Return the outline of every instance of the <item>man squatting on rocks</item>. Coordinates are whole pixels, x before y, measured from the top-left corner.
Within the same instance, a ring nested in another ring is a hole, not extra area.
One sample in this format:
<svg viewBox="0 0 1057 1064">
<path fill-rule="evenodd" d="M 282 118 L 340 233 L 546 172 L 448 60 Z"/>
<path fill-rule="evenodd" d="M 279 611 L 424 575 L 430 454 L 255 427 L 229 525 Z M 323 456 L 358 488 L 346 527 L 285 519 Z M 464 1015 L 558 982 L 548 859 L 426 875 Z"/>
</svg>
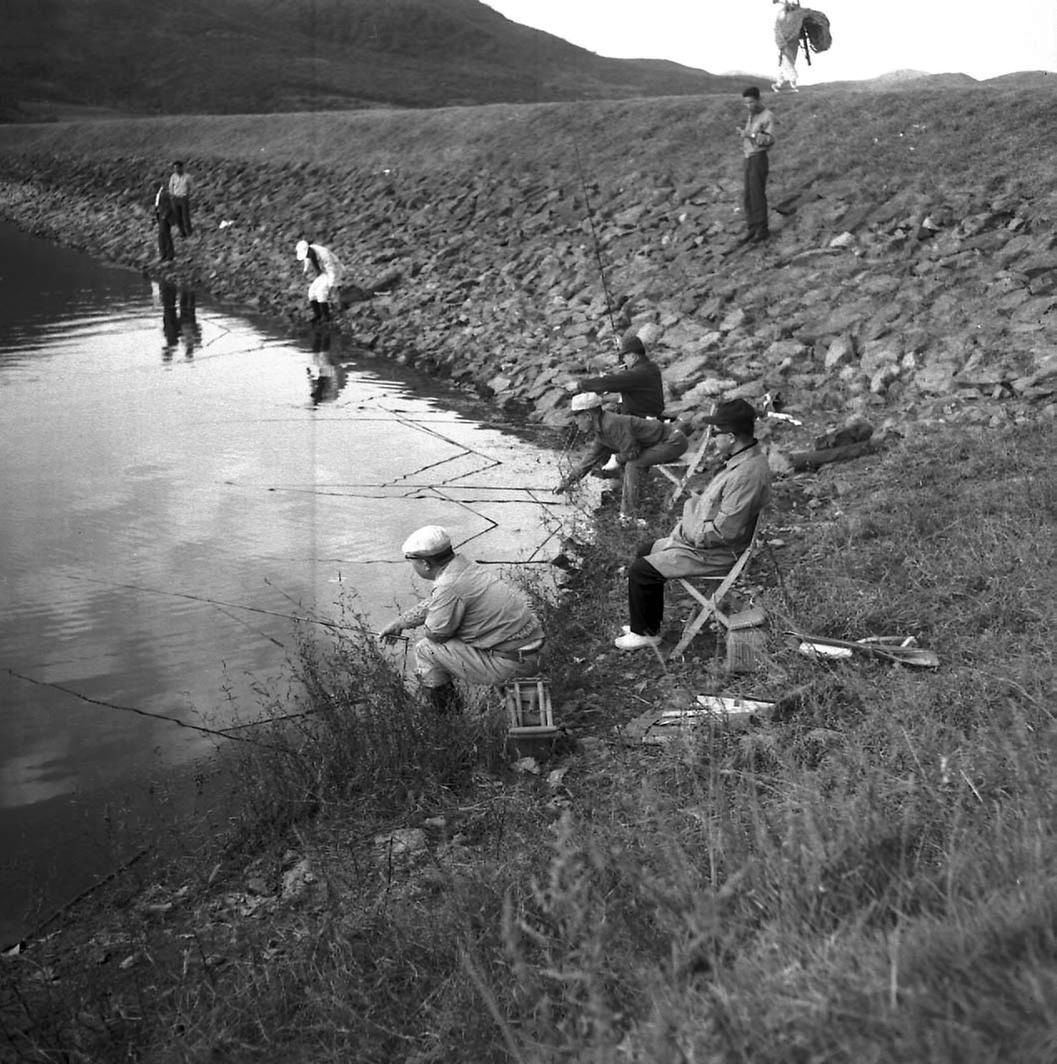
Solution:
<svg viewBox="0 0 1057 1064">
<path fill-rule="evenodd" d="M 628 571 L 629 623 L 614 644 L 623 651 L 658 645 L 661 641 L 665 580 L 693 576 L 723 578 L 751 541 L 760 512 L 770 497 L 770 472 L 767 459 L 754 436 L 755 410 L 740 398 L 718 404 L 714 414 L 702 420 L 713 425 L 718 449 L 725 458 L 724 466 L 701 493 L 693 493 L 684 505 L 681 519 L 667 538 L 642 543 Z"/>
<path fill-rule="evenodd" d="M 623 371 L 569 383 L 568 390 L 572 392 L 619 393 L 621 398 L 620 413 L 646 418 L 660 418 L 664 410 L 664 392 L 660 368 L 648 357 L 642 340 L 633 332 L 624 337 L 621 349 L 621 357 L 624 367 Z M 621 466 L 615 455 L 603 466 L 603 471 L 617 471 Z"/>
<path fill-rule="evenodd" d="M 184 163 L 178 160 L 173 163 L 173 172 L 170 177 L 168 186 L 174 209 L 177 223 L 181 237 L 191 236 L 192 230 L 190 211 L 190 196 L 191 178 L 184 170 Z"/>
<path fill-rule="evenodd" d="M 323 245 L 302 239 L 296 245 L 295 251 L 296 259 L 303 263 L 303 273 L 312 276 L 307 295 L 313 314 L 313 323 L 330 319 L 330 302 L 340 300 L 340 287 L 344 274 L 344 267 L 337 255 Z"/>
<path fill-rule="evenodd" d="M 391 643 L 401 631 L 424 624 L 426 637 L 415 644 L 416 672 L 432 707 L 446 714 L 460 708 L 452 680 L 478 685 L 503 685 L 515 677 L 533 675 L 539 672 L 539 654 L 544 642 L 543 628 L 522 594 L 485 568 L 454 552 L 446 529 L 430 525 L 411 533 L 401 549 L 417 575 L 433 584 L 431 597 L 402 613 L 378 633 L 383 642 Z"/>
<path fill-rule="evenodd" d="M 677 460 L 687 449 L 688 441 L 681 424 L 612 413 L 602 408 L 603 401 L 600 395 L 588 392 L 572 396 L 571 409 L 579 429 L 592 434 L 592 443 L 588 450 L 556 487 L 555 492 L 564 492 L 585 476 L 596 464 L 614 454 L 624 466 L 620 518 L 627 520 L 634 518 L 638 504 L 641 484 L 647 468 Z"/>
<path fill-rule="evenodd" d="M 766 241 L 769 236 L 768 208 L 766 196 L 766 185 L 769 167 L 768 152 L 775 142 L 773 113 L 761 104 L 759 89 L 751 85 L 743 91 L 742 95 L 747 114 L 745 124 L 737 130 L 741 142 L 744 159 L 744 178 L 743 205 L 747 231 L 742 243 L 756 243 Z"/>
</svg>

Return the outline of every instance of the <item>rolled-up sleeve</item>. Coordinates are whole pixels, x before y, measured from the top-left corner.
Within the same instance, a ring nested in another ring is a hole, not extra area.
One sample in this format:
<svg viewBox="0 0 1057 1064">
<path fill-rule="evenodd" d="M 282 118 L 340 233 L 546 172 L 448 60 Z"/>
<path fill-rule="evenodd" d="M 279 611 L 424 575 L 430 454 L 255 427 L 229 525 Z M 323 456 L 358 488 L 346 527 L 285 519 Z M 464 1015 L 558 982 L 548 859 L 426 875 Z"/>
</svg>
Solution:
<svg viewBox="0 0 1057 1064">
<path fill-rule="evenodd" d="M 428 637 L 440 643 L 450 638 L 459 630 L 465 611 L 465 604 L 459 595 L 452 589 L 446 586 L 436 589 L 433 596 L 429 601 L 429 608 L 425 621 L 425 626 Z"/>
</svg>

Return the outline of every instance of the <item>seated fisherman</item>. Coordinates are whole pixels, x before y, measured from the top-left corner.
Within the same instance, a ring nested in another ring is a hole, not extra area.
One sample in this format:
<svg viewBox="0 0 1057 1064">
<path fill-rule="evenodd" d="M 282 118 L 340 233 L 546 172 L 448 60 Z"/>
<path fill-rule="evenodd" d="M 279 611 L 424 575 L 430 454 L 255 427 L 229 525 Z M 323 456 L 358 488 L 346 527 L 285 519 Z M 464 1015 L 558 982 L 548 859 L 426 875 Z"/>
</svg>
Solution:
<svg viewBox="0 0 1057 1064">
<path fill-rule="evenodd" d="M 718 404 L 713 415 L 702 420 L 713 425 L 718 448 L 725 457 L 725 464 L 702 493 L 693 493 L 683 506 L 682 518 L 669 537 L 643 544 L 628 571 L 629 624 L 615 642 L 617 648 L 627 651 L 660 644 L 666 579 L 693 576 L 723 578 L 751 541 L 759 515 L 770 495 L 770 473 L 768 461 L 754 437 L 755 410 L 746 401 L 738 399 Z"/>
<path fill-rule="evenodd" d="M 647 355 L 642 341 L 636 334 L 628 334 L 622 343 L 621 356 L 625 370 L 611 374 L 572 382 L 569 387 L 580 392 L 605 393 L 610 392 L 619 393 L 621 397 L 620 413 L 640 417 L 660 417 L 664 409 L 664 393 L 660 368 Z"/>
<path fill-rule="evenodd" d="M 452 712 L 460 707 L 452 680 L 481 685 L 501 685 L 517 676 L 533 675 L 539 671 L 539 653 L 545 640 L 542 628 L 523 595 L 486 568 L 454 552 L 448 532 L 433 525 L 418 529 L 410 535 L 401 548 L 416 574 L 434 585 L 429 598 L 402 613 L 378 633 L 383 642 L 391 643 L 402 630 L 424 625 L 426 637 L 415 644 L 416 672 L 432 706 L 440 712 Z"/>
<path fill-rule="evenodd" d="M 621 355 L 624 371 L 569 383 L 568 389 L 573 392 L 619 393 L 621 400 L 619 413 L 640 417 L 660 417 L 663 413 L 665 403 L 663 385 L 660 368 L 647 356 L 643 342 L 636 334 L 630 333 L 622 340 Z M 615 477 L 620 465 L 614 454 L 602 469 Z"/>
<path fill-rule="evenodd" d="M 603 410 L 601 396 L 589 392 L 573 396 L 571 408 L 579 428 L 592 434 L 591 446 L 583 457 L 557 485 L 555 491 L 564 492 L 586 475 L 594 465 L 614 454 L 624 466 L 621 517 L 626 519 L 634 516 L 638 502 L 640 485 L 644 472 L 651 466 L 675 461 L 687 450 L 688 440 L 680 424 L 613 413 Z"/>
</svg>

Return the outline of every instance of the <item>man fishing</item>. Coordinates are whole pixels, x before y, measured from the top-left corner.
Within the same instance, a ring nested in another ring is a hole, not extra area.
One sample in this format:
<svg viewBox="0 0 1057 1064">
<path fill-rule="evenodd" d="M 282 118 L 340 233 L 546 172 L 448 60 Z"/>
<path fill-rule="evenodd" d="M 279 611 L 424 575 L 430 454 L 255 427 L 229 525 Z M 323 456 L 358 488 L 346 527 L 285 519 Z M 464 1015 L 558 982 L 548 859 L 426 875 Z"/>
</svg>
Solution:
<svg viewBox="0 0 1057 1064">
<path fill-rule="evenodd" d="M 648 356 L 643 342 L 637 334 L 629 333 L 622 342 L 621 357 L 624 370 L 610 374 L 571 382 L 568 390 L 579 392 L 604 393 L 619 393 L 621 398 L 620 413 L 643 418 L 656 418 L 662 415 L 665 403 L 661 370 Z"/>
<path fill-rule="evenodd" d="M 454 552 L 448 531 L 431 524 L 414 531 L 406 540 L 401 550 L 416 574 L 434 585 L 430 597 L 400 614 L 378 634 L 383 643 L 392 643 L 402 631 L 424 625 L 426 637 L 415 644 L 416 672 L 431 706 L 440 713 L 456 712 L 461 706 L 453 681 L 482 685 L 501 685 L 516 677 L 532 675 L 539 671 L 539 655 L 545 639 L 542 626 L 523 595 L 489 570 Z"/>
<path fill-rule="evenodd" d="M 603 409 L 601 396 L 591 393 L 573 395 L 571 410 L 578 427 L 592 436 L 591 445 L 587 451 L 555 488 L 555 492 L 565 492 L 601 461 L 615 455 L 624 468 L 620 517 L 623 522 L 635 520 L 642 481 L 649 467 L 675 461 L 687 450 L 688 441 L 681 424 L 612 413 Z"/>
<path fill-rule="evenodd" d="M 660 645 L 666 579 L 691 576 L 722 578 L 751 541 L 760 512 L 770 497 L 770 472 L 768 462 L 754 436 L 755 410 L 745 400 L 737 399 L 718 404 L 714 414 L 701 420 L 713 425 L 718 450 L 725 458 L 725 464 L 701 494 L 693 493 L 683 506 L 682 518 L 668 537 L 642 544 L 628 571 L 629 623 L 615 640 L 615 647 L 625 651 Z"/>
</svg>

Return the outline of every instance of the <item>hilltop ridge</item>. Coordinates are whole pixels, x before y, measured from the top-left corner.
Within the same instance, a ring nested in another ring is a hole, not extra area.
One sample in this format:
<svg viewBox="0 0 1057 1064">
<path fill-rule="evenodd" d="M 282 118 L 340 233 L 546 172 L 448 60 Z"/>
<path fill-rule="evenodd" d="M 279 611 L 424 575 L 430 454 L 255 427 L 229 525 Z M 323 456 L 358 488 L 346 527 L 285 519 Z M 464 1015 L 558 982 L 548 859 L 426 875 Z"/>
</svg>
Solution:
<svg viewBox="0 0 1057 1064">
<path fill-rule="evenodd" d="M 74 105 L 100 107 L 127 113 L 256 113 L 392 107 L 422 107 L 728 92 L 734 81 L 669 62 L 609 59 L 508 19 L 477 0 L 272 0 L 184 0 L 178 5 L 150 5 L 128 0 L 86 3 L 79 0 L 10 0 L 5 8 L 5 32 L 0 38 L 0 118 L 21 119 Z"/>
</svg>

